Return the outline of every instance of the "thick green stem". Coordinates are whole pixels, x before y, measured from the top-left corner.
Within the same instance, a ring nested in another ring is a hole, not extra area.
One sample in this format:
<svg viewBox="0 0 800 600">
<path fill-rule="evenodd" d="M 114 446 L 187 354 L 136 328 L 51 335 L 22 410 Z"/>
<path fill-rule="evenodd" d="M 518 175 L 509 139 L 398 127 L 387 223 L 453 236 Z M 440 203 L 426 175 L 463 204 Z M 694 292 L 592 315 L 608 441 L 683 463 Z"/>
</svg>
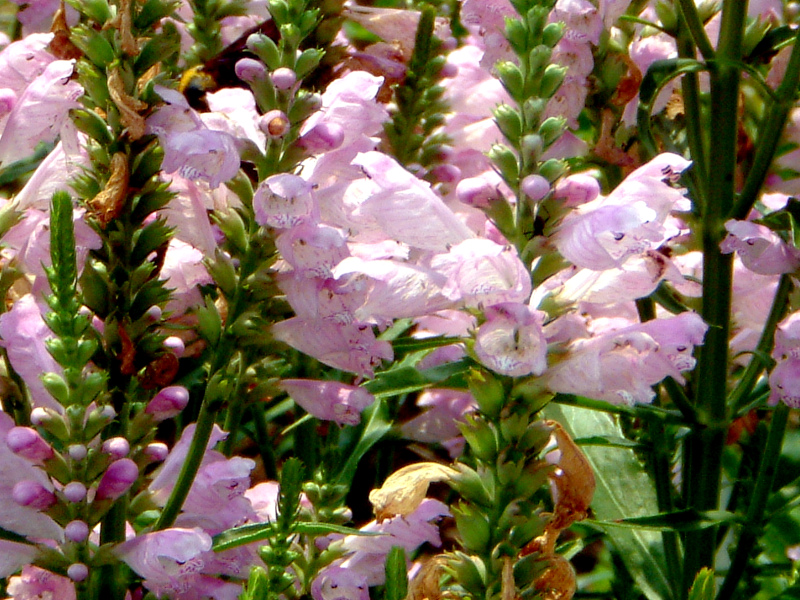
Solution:
<svg viewBox="0 0 800 600">
<path fill-rule="evenodd" d="M 709 327 L 700 355 L 695 381 L 697 386 L 696 402 L 698 420 L 686 440 L 685 451 L 684 492 L 687 506 L 700 511 L 718 509 L 721 479 L 721 462 L 729 421 L 726 399 L 727 393 L 728 355 L 732 278 L 732 256 L 722 254 L 719 246 L 725 234 L 724 223 L 733 208 L 738 134 L 738 107 L 740 76 L 738 62 L 741 58 L 742 38 L 748 2 L 740 0 L 724 0 L 720 36 L 715 61 L 710 64 L 711 86 L 711 103 L 709 130 L 714 132 L 715 142 L 710 148 L 709 161 L 715 168 L 708 172 L 708 201 L 704 209 L 702 228 L 702 242 L 704 255 L 702 316 Z M 716 546 L 716 528 L 687 533 L 685 539 L 684 592 L 688 593 L 696 575 L 703 567 L 713 568 Z"/>
<path fill-rule="evenodd" d="M 713 59 L 716 53 L 706 33 L 702 22 L 699 17 L 696 6 L 693 0 L 678 0 L 679 10 L 691 35 L 693 43 L 700 51 L 705 59 L 709 60 Z"/>
<path fill-rule="evenodd" d="M 781 402 L 776 408 L 773 414 L 770 430 L 763 456 L 758 471 L 758 477 L 748 509 L 744 523 L 744 528 L 739 539 L 730 567 L 717 596 L 717 600 L 728 600 L 733 597 L 739 582 L 744 574 L 751 553 L 762 531 L 762 523 L 769 494 L 772 488 L 788 420 L 789 407 Z"/>
</svg>

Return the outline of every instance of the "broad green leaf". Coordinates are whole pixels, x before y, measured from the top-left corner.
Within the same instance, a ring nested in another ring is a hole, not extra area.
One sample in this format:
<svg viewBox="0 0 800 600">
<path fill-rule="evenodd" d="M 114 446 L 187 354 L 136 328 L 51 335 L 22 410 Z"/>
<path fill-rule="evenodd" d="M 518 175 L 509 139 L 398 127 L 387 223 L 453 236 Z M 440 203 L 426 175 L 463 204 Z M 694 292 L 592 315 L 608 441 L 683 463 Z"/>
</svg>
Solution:
<svg viewBox="0 0 800 600">
<path fill-rule="evenodd" d="M 714 572 L 707 568 L 703 568 L 697 575 L 689 593 L 689 596 L 688 600 L 713 600 L 715 596 L 715 591 Z"/>
<path fill-rule="evenodd" d="M 636 449 L 643 449 L 644 447 L 638 443 L 623 437 L 611 436 L 602 436 L 596 435 L 587 437 L 575 439 L 574 442 L 580 446 L 602 446 L 623 448 Z"/>
<path fill-rule="evenodd" d="M 368 419 L 359 440 L 348 456 L 347 460 L 338 477 L 336 483 L 343 484 L 349 487 L 355 474 L 359 462 L 366 452 L 382 439 L 391 429 L 392 425 L 388 417 L 385 402 L 379 398 L 362 413 L 362 419 Z"/>
<path fill-rule="evenodd" d="M 657 514 L 658 508 L 655 490 L 653 483 L 631 450 L 616 447 L 596 446 L 583 446 L 583 450 L 594 471 L 596 482 L 596 489 L 592 505 L 595 517 L 602 521 L 613 521 Z M 609 527 L 605 530 L 635 582 L 649 600 L 669 600 L 673 597 L 660 533 L 652 530 Z M 547 417 L 561 423 L 574 440 L 592 436 L 613 437 L 624 437 L 620 427 L 609 414 L 552 403 L 543 410 Z"/>
</svg>

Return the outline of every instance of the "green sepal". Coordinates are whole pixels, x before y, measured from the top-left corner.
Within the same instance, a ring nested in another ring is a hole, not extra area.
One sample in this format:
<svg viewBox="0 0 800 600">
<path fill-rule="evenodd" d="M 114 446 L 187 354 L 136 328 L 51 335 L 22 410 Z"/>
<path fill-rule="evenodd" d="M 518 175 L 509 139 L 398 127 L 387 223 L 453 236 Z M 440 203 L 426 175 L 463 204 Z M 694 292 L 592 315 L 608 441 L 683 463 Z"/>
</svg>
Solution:
<svg viewBox="0 0 800 600">
<path fill-rule="evenodd" d="M 130 187 L 137 189 L 146 187 L 146 185 L 160 170 L 163 158 L 163 150 L 158 144 L 152 144 L 144 150 L 136 155 L 131 165 L 130 182 Z M 167 192 L 171 198 L 173 194 Z M 166 190 L 166 185 L 163 189 Z M 144 210 L 136 207 L 139 210 Z"/>
<path fill-rule="evenodd" d="M 540 83 L 540 96 L 544 98 L 551 98 L 558 90 L 563 82 L 567 72 L 567 67 L 559 65 L 551 64 L 546 67 Z"/>
<path fill-rule="evenodd" d="M 108 90 L 106 77 L 95 65 L 88 61 L 79 61 L 76 66 L 79 81 L 86 91 L 85 97 L 88 97 L 93 102 L 95 107 L 100 107 L 105 108 L 111 101 Z"/>
<path fill-rule="evenodd" d="M 654 7 L 657 16 L 663 30 L 670 36 L 675 37 L 678 25 L 678 19 L 676 7 L 670 2 L 661 0 L 657 0 Z"/>
<path fill-rule="evenodd" d="M 489 543 L 491 539 L 491 528 L 489 523 L 484 516 L 469 504 L 462 502 L 451 509 L 459 533 L 460 543 L 467 552 L 482 555 L 487 554 Z"/>
<path fill-rule="evenodd" d="M 109 424 L 115 419 L 104 412 L 102 406 L 97 406 L 91 411 L 85 421 L 84 433 L 87 439 L 92 439 L 98 434 Z M 82 406 L 80 410 L 84 410 Z"/>
<path fill-rule="evenodd" d="M 320 10 L 316 8 L 314 9 L 308 9 L 304 11 L 296 21 L 302 38 L 306 37 L 312 33 L 320 23 Z"/>
<path fill-rule="evenodd" d="M 532 124 L 539 123 L 540 119 L 547 107 L 547 100 L 542 98 L 533 97 L 526 99 L 522 106 L 522 113 L 526 122 L 527 123 Z"/>
<path fill-rule="evenodd" d="M 544 45 L 538 45 L 530 50 L 528 57 L 528 68 L 527 72 L 529 88 L 532 83 L 540 82 L 544 72 L 551 63 L 552 55 L 552 50 L 548 47 Z M 542 93 L 533 94 L 531 89 L 526 89 L 526 96 L 530 96 L 534 95 L 538 96 L 547 97 Z"/>
<path fill-rule="evenodd" d="M 408 579 L 406 558 L 404 549 L 400 546 L 392 546 L 386 557 L 385 566 L 385 577 L 384 600 L 405 600 L 408 593 Z"/>
<path fill-rule="evenodd" d="M 528 519 L 512 528 L 509 534 L 509 542 L 514 546 L 518 548 L 522 548 L 526 545 L 533 539 L 543 533 L 544 529 L 544 524 L 542 520 L 536 517 L 536 515 L 531 515 Z"/>
<path fill-rule="evenodd" d="M 557 159 L 549 159 L 540 166 L 539 171 L 540 174 L 551 182 L 551 183 L 557 180 L 566 170 L 566 166 L 563 160 Z"/>
<path fill-rule="evenodd" d="M 70 110 L 70 118 L 78 130 L 86 134 L 100 144 L 108 146 L 114 141 L 113 137 L 106 121 L 99 116 L 96 112 L 90 109 L 81 108 Z"/>
<path fill-rule="evenodd" d="M 521 20 L 509 18 L 505 19 L 505 36 L 516 55 L 523 55 L 528 50 L 528 30 L 526 26 Z"/>
<path fill-rule="evenodd" d="M 260 58 L 271 72 L 281 67 L 281 53 L 276 44 L 271 38 L 263 34 L 257 34 L 248 38 L 248 48 Z"/>
<path fill-rule="evenodd" d="M 52 277 L 48 278 L 52 289 L 61 304 L 68 304 L 70 300 L 74 298 L 77 277 L 76 254 L 76 246 L 73 225 L 73 211 L 72 202 L 69 194 L 63 191 L 58 191 L 53 194 L 51 205 L 51 243 L 50 252 L 52 264 Z"/>
<path fill-rule="evenodd" d="M 498 448 L 496 436 L 491 426 L 478 416 L 474 415 L 466 415 L 465 422 L 458 424 L 461 431 L 472 451 L 479 459 L 486 463 L 493 463 L 497 456 Z"/>
<path fill-rule="evenodd" d="M 288 111 L 287 116 L 291 123 L 298 123 L 303 121 L 319 109 L 321 102 L 320 96 L 317 94 L 300 90 L 298 93 L 294 103 Z"/>
<path fill-rule="evenodd" d="M 689 592 L 688 600 L 713 600 L 716 594 L 715 575 L 714 571 L 704 566 L 697 574 Z"/>
<path fill-rule="evenodd" d="M 556 142 L 566 130 L 566 120 L 562 117 L 549 117 L 539 126 L 539 134 L 542 138 L 546 148 Z"/>
<path fill-rule="evenodd" d="M 315 69 L 320 63 L 325 53 L 324 51 L 316 48 L 310 48 L 303 51 L 297 59 L 295 63 L 295 72 L 298 78 L 304 78 Z"/>
<path fill-rule="evenodd" d="M 59 402 L 63 406 L 70 406 L 70 391 L 68 386 L 63 377 L 56 373 L 50 372 L 42 375 L 40 379 L 45 388 L 51 396 Z"/>
<path fill-rule="evenodd" d="M 180 50 L 180 36 L 176 30 L 169 29 L 164 32 L 153 37 L 144 44 L 135 59 L 134 64 L 134 71 L 137 73 L 143 73 L 156 64 L 160 62 L 165 63 L 170 61 L 173 56 L 177 55 Z"/>
<path fill-rule="evenodd" d="M 93 64 L 102 69 L 105 69 L 115 61 L 116 57 L 113 46 L 106 38 L 104 33 L 95 31 L 84 26 L 78 26 L 73 29 L 71 39 L 73 42 Z"/>
<path fill-rule="evenodd" d="M 489 158 L 495 165 L 498 169 L 501 175 L 512 188 L 515 188 L 519 177 L 519 169 L 518 158 L 514 152 L 507 146 L 500 144 L 494 144 L 487 154 Z"/>
<path fill-rule="evenodd" d="M 476 556 L 469 556 L 461 552 L 453 552 L 453 560 L 449 562 L 447 569 L 458 584 L 469 592 L 469 597 L 476 598 L 482 598 L 487 597 L 486 590 L 486 585 L 487 573 L 486 566 L 480 558 Z"/>
<path fill-rule="evenodd" d="M 165 286 L 165 281 L 154 278 L 146 281 L 136 292 L 132 299 L 129 311 L 130 317 L 135 320 L 139 319 L 146 313 L 149 308 L 156 305 L 161 306 L 165 305 L 170 298 L 171 292 Z"/>
<path fill-rule="evenodd" d="M 237 278 L 236 271 L 229 255 L 217 248 L 215 248 L 214 258 L 206 258 L 203 262 L 214 281 L 227 298 L 232 298 L 237 288 Z"/>
<path fill-rule="evenodd" d="M 248 580 L 241 595 L 239 596 L 239 600 L 263 600 L 269 597 L 269 585 L 266 571 L 261 566 L 253 566 L 250 571 Z"/>
<path fill-rule="evenodd" d="M 518 111 L 509 105 L 501 104 L 494 109 L 493 114 L 498 127 L 508 141 L 516 147 L 518 146 L 518 141 L 522 134 L 523 130 L 522 118 Z"/>
<path fill-rule="evenodd" d="M 134 28 L 141 30 L 149 29 L 163 18 L 170 15 L 179 7 L 180 3 L 175 1 L 161 0 L 146 0 L 134 17 L 133 22 Z"/>
<path fill-rule="evenodd" d="M 472 370 L 469 375 L 468 382 L 470 390 L 478 405 L 479 410 L 490 419 L 496 419 L 505 403 L 506 397 L 506 393 L 502 382 L 491 373 L 485 370 Z"/>
<path fill-rule="evenodd" d="M 76 404 L 87 407 L 90 403 L 98 400 L 100 395 L 105 392 L 108 379 L 107 373 L 96 371 L 87 374 L 83 379 L 82 384 L 78 389 L 73 392 L 73 396 Z"/>
<path fill-rule="evenodd" d="M 106 267 L 103 263 L 93 260 L 88 260 L 85 264 L 81 275 L 80 282 L 83 303 L 95 313 L 103 317 L 108 313 L 108 305 L 111 295 Z"/>
<path fill-rule="evenodd" d="M 286 23 L 291 22 L 292 18 L 290 12 L 288 3 L 284 0 L 268 0 L 268 7 L 269 13 L 276 24 L 279 27 Z"/>
<path fill-rule="evenodd" d="M 226 241 L 231 250 L 239 254 L 245 254 L 249 245 L 247 238 L 246 226 L 240 214 L 234 208 L 230 208 L 226 211 L 212 213 L 212 218 L 225 236 Z"/>
<path fill-rule="evenodd" d="M 135 196 L 133 200 L 133 204 L 131 212 L 131 221 L 135 223 L 141 223 L 150 215 L 164 207 L 175 197 L 174 193 L 168 190 L 166 185 L 156 182 L 150 182 L 142 193 Z"/>
<path fill-rule="evenodd" d="M 68 0 L 68 4 L 81 13 L 85 15 L 91 20 L 101 25 L 105 24 L 113 18 L 113 13 L 110 6 L 106 0 Z"/>
<path fill-rule="evenodd" d="M 515 101 L 520 102 L 524 101 L 524 78 L 522 73 L 517 65 L 509 61 L 500 61 L 495 67 L 501 82 L 510 95 Z"/>
<path fill-rule="evenodd" d="M 200 336 L 213 346 L 219 342 L 222 331 L 222 320 L 213 301 L 210 296 L 205 296 L 205 305 L 198 308 L 196 312 L 198 319 L 198 332 Z"/>
<path fill-rule="evenodd" d="M 167 225 L 166 221 L 160 218 L 151 222 L 142 229 L 138 230 L 134 236 L 134 243 L 131 252 L 130 260 L 132 264 L 139 264 L 146 260 L 149 254 L 168 244 L 173 231 L 171 227 Z"/>
<path fill-rule="evenodd" d="M 541 38 L 542 44 L 551 48 L 555 47 L 561 39 L 567 24 L 560 22 L 554 22 L 548 24 L 543 28 Z"/>
<path fill-rule="evenodd" d="M 522 140 L 520 151 L 522 155 L 528 163 L 537 163 L 545 147 L 543 139 L 538 134 L 526 134 Z"/>
</svg>

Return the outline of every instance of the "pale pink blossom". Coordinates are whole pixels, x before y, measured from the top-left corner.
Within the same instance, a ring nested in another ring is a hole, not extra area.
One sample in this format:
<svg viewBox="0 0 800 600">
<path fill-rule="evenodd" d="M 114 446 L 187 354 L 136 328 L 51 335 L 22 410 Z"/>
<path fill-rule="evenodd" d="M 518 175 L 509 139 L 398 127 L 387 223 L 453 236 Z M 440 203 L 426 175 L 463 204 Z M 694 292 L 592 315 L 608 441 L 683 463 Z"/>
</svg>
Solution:
<svg viewBox="0 0 800 600">
<path fill-rule="evenodd" d="M 523 304 L 510 302 L 492 306 L 485 310 L 486 321 L 477 329 L 475 341 L 475 352 L 483 365 L 498 373 L 514 377 L 520 377 L 532 374 L 540 376 L 547 367 L 547 345 L 542 328 L 544 313 L 533 310 Z"/>
<path fill-rule="evenodd" d="M 360 414 L 375 401 L 374 396 L 362 387 L 349 385 L 334 381 L 320 381 L 304 379 L 283 379 L 279 385 L 291 396 L 291 398 L 307 412 L 318 419 L 333 421 L 340 425 L 357 425 L 360 421 Z"/>
<path fill-rule="evenodd" d="M 728 234 L 720 245 L 720 250 L 724 253 L 737 252 L 744 266 L 756 273 L 764 275 L 773 275 L 794 272 L 800 265 L 800 250 L 789 245 L 784 241 L 768 227 L 747 221 L 728 220 L 725 225 Z"/>
<path fill-rule="evenodd" d="M 70 579 L 35 566 L 30 565 L 23 567 L 21 575 L 9 578 L 7 590 L 11 600 L 34 600 L 48 598 L 63 600 L 76 600 L 76 593 L 74 585 Z M 30 546 L 8 542 L 0 542 L 2 544 L 15 545 L 15 549 L 0 547 L 0 556 L 5 556 L 23 559 L 26 555 L 30 556 Z M 0 576 L 6 576 L 1 573 L 4 570 L 0 567 Z M 0 559 L 1 564 L 4 559 Z"/>
</svg>

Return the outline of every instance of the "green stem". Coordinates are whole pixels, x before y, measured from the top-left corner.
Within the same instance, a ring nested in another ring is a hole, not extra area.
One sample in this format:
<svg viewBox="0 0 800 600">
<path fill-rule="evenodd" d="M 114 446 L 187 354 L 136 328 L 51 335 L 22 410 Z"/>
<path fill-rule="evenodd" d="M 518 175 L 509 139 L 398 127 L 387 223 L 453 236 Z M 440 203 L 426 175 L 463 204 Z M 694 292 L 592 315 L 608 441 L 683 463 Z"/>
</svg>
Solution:
<svg viewBox="0 0 800 600">
<path fill-rule="evenodd" d="M 739 219 L 745 219 L 750 211 L 758 196 L 772 162 L 790 111 L 794 108 L 797 90 L 800 79 L 800 30 L 798 30 L 784 77 L 759 127 L 759 135 L 756 145 L 756 151 L 742 191 L 734 207 L 732 218 Z"/>
<path fill-rule="evenodd" d="M 782 447 L 788 419 L 789 409 L 784 403 L 780 403 L 773 413 L 771 426 L 763 456 L 758 469 L 758 477 L 748 509 L 744 523 L 744 528 L 739 539 L 730 567 L 717 596 L 717 600 L 728 600 L 733 597 L 739 582 L 744 574 L 751 553 L 762 530 L 762 524 L 769 494 L 772 488 Z"/>
<path fill-rule="evenodd" d="M 687 506 L 699 510 L 714 510 L 718 507 L 721 481 L 721 459 L 729 423 L 726 401 L 732 276 L 732 255 L 722 255 L 719 246 L 725 233 L 724 224 L 733 206 L 738 134 L 738 108 L 740 72 L 737 64 L 741 57 L 742 39 L 748 2 L 740 0 L 724 0 L 721 27 L 716 59 L 710 66 L 711 86 L 711 105 L 709 130 L 714 132 L 715 142 L 710 148 L 710 163 L 716 167 L 708 173 L 708 201 L 704 211 L 702 226 L 702 242 L 704 255 L 703 298 L 702 316 L 709 327 L 699 358 L 696 381 L 698 422 L 686 438 L 684 482 Z M 703 567 L 713 568 L 716 545 L 716 528 L 687 533 L 685 539 L 684 592 L 688 593 L 696 575 Z"/>
<path fill-rule="evenodd" d="M 230 457 L 233 453 L 243 414 L 245 410 L 246 396 L 245 389 L 246 385 L 245 372 L 246 366 L 248 362 L 244 356 L 240 362 L 238 373 L 236 377 L 237 384 L 227 408 L 224 429 L 228 434 L 222 445 L 222 451 L 224 455 Z"/>
<path fill-rule="evenodd" d="M 712 60 L 715 56 L 715 51 L 709 40 L 698 14 L 696 6 L 693 0 L 678 0 L 678 7 L 691 36 L 693 42 L 701 52 L 705 60 Z"/>
<path fill-rule="evenodd" d="M 794 287 L 791 277 L 785 274 L 781 276 L 771 309 L 753 356 L 747 366 L 743 375 L 730 396 L 729 404 L 739 417 L 738 412 L 749 403 L 749 397 L 760 375 L 767 366 L 762 358 L 764 355 L 768 355 L 773 346 L 774 334 L 778 324 L 783 318 L 787 311 L 789 295 Z"/>
<path fill-rule="evenodd" d="M 700 101 L 699 78 L 696 73 L 685 73 L 681 81 L 686 125 L 686 134 L 690 153 L 694 166 L 690 173 L 695 183 L 694 187 L 700 196 L 694 198 L 695 208 L 704 206 L 707 200 L 707 183 L 708 171 L 707 152 L 704 141 L 702 117 L 702 109 Z M 680 11 L 679 27 L 676 41 L 680 58 L 694 58 L 696 53 L 695 46 L 687 31 L 689 26 L 684 12 Z"/>
<path fill-rule="evenodd" d="M 266 478 L 268 480 L 277 480 L 278 476 L 277 465 L 277 460 L 272 445 L 266 423 L 265 412 L 263 403 L 259 402 L 250 406 L 251 422 L 253 423 L 257 445 L 261 456 Z"/>
</svg>

